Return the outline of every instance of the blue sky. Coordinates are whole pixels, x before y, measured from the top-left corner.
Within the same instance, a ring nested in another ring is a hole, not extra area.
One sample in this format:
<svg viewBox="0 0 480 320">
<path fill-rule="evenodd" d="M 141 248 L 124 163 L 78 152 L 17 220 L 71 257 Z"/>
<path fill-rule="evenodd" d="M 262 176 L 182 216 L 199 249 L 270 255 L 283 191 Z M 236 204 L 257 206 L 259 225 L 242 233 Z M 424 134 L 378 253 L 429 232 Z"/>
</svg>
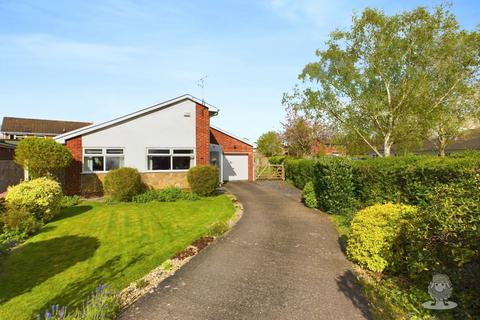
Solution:
<svg viewBox="0 0 480 320">
<path fill-rule="evenodd" d="M 152 1 L 140 0 L 44 1 L 0 0 L 0 115 L 101 122 L 185 93 L 191 93 L 222 109 L 219 116 L 211 120 L 213 124 L 253 141 L 264 131 L 279 129 L 285 113 L 281 104 L 282 93 L 291 89 L 297 81 L 297 76 L 305 64 L 315 59 L 314 53 L 317 48 L 321 48 L 332 29 L 349 27 L 353 11 L 360 12 L 366 7 L 378 7 L 391 14 L 421 5 L 434 6 L 441 1 L 318 1 L 310 0 L 208 1 L 198 0 Z M 452 9 L 463 27 L 473 30 L 480 22 L 480 3 L 476 1 L 454 1 Z M 197 86 L 197 80 L 208 74 L 204 91 Z"/>
</svg>

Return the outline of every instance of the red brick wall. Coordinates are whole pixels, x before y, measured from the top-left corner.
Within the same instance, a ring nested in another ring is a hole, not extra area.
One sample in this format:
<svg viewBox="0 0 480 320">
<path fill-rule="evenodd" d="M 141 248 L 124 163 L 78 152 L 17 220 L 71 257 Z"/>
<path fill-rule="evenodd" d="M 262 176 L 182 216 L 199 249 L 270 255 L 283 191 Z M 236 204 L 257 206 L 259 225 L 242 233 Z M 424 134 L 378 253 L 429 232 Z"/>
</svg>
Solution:
<svg viewBox="0 0 480 320">
<path fill-rule="evenodd" d="M 80 194 L 81 190 L 82 159 L 82 138 L 83 137 L 79 136 L 66 141 L 66 146 L 72 155 L 72 161 L 70 165 L 66 168 L 65 173 L 65 193 L 68 195 Z"/>
<path fill-rule="evenodd" d="M 233 137 L 223 133 L 213 128 L 210 128 L 211 138 L 212 143 L 217 144 L 222 146 L 224 153 L 231 154 L 239 153 L 240 154 L 248 154 L 248 177 L 249 181 L 253 181 L 253 147 Z"/>
<path fill-rule="evenodd" d="M 208 108 L 199 104 L 196 104 L 196 165 L 202 165 L 209 164 L 209 151 L 210 139 L 209 126 L 210 128 L 209 112 Z"/>
</svg>

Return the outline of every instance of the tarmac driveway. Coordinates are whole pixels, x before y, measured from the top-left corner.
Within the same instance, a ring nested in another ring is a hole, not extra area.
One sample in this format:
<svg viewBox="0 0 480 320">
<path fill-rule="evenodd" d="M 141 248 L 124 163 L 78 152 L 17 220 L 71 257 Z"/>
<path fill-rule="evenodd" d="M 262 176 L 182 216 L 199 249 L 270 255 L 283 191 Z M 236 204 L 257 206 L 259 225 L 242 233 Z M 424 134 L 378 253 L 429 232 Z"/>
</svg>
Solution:
<svg viewBox="0 0 480 320">
<path fill-rule="evenodd" d="M 227 190 L 236 195 L 243 204 L 245 211 L 243 217 L 229 234 L 201 252 L 173 276 L 165 281 L 151 293 L 142 298 L 123 313 L 120 319 L 183 319 L 222 319 L 367 319 L 371 318 L 367 306 L 339 244 L 336 230 L 326 215 L 305 207 L 300 201 L 299 191 L 281 182 L 231 182 L 226 185 Z"/>
</svg>

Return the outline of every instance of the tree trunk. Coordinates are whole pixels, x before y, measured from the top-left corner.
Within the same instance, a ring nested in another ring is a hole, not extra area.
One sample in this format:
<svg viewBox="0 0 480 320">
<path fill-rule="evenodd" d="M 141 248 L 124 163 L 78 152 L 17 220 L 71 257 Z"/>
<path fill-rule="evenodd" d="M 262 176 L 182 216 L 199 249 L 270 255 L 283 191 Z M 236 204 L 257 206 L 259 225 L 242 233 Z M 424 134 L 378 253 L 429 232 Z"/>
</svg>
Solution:
<svg viewBox="0 0 480 320">
<path fill-rule="evenodd" d="M 385 136 L 384 141 L 384 157 L 389 157 L 391 154 L 391 147 L 392 143 L 390 141 L 390 136 L 389 134 Z"/>
<path fill-rule="evenodd" d="M 441 157 L 445 157 L 446 153 L 447 139 L 441 136 L 439 136 L 438 139 L 438 155 Z"/>
</svg>

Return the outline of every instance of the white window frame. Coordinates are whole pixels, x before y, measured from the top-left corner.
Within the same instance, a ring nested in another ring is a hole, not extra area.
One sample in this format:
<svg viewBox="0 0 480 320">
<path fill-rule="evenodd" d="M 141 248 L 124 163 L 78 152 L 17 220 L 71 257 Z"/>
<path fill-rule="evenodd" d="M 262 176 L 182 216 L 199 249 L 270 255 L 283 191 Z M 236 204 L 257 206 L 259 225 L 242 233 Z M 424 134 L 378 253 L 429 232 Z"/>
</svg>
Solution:
<svg viewBox="0 0 480 320">
<path fill-rule="evenodd" d="M 173 157 L 183 157 L 190 156 L 191 161 L 190 164 L 190 168 L 196 166 L 196 149 L 189 147 L 147 147 L 145 152 L 146 154 L 145 158 L 146 160 L 145 164 L 146 172 L 186 172 L 190 169 L 173 169 Z M 170 169 L 162 170 L 149 170 L 149 157 L 155 155 L 159 156 L 170 157 Z M 168 150 L 170 153 L 160 154 L 153 154 L 148 151 L 153 149 L 158 150 Z M 193 152 L 186 154 L 176 154 L 173 152 L 177 150 L 190 150 Z"/>
<path fill-rule="evenodd" d="M 125 148 L 121 147 L 86 147 L 82 148 L 82 174 L 86 174 L 105 173 L 109 172 L 109 170 L 106 170 L 106 161 L 108 157 L 118 157 L 123 156 L 123 160 L 125 161 Z M 85 157 L 103 157 L 103 170 L 101 171 L 85 171 Z M 122 150 L 122 154 L 108 154 L 107 151 L 112 149 L 118 150 Z M 95 154 L 89 154 L 84 152 L 87 150 L 101 150 L 101 153 Z"/>
</svg>

